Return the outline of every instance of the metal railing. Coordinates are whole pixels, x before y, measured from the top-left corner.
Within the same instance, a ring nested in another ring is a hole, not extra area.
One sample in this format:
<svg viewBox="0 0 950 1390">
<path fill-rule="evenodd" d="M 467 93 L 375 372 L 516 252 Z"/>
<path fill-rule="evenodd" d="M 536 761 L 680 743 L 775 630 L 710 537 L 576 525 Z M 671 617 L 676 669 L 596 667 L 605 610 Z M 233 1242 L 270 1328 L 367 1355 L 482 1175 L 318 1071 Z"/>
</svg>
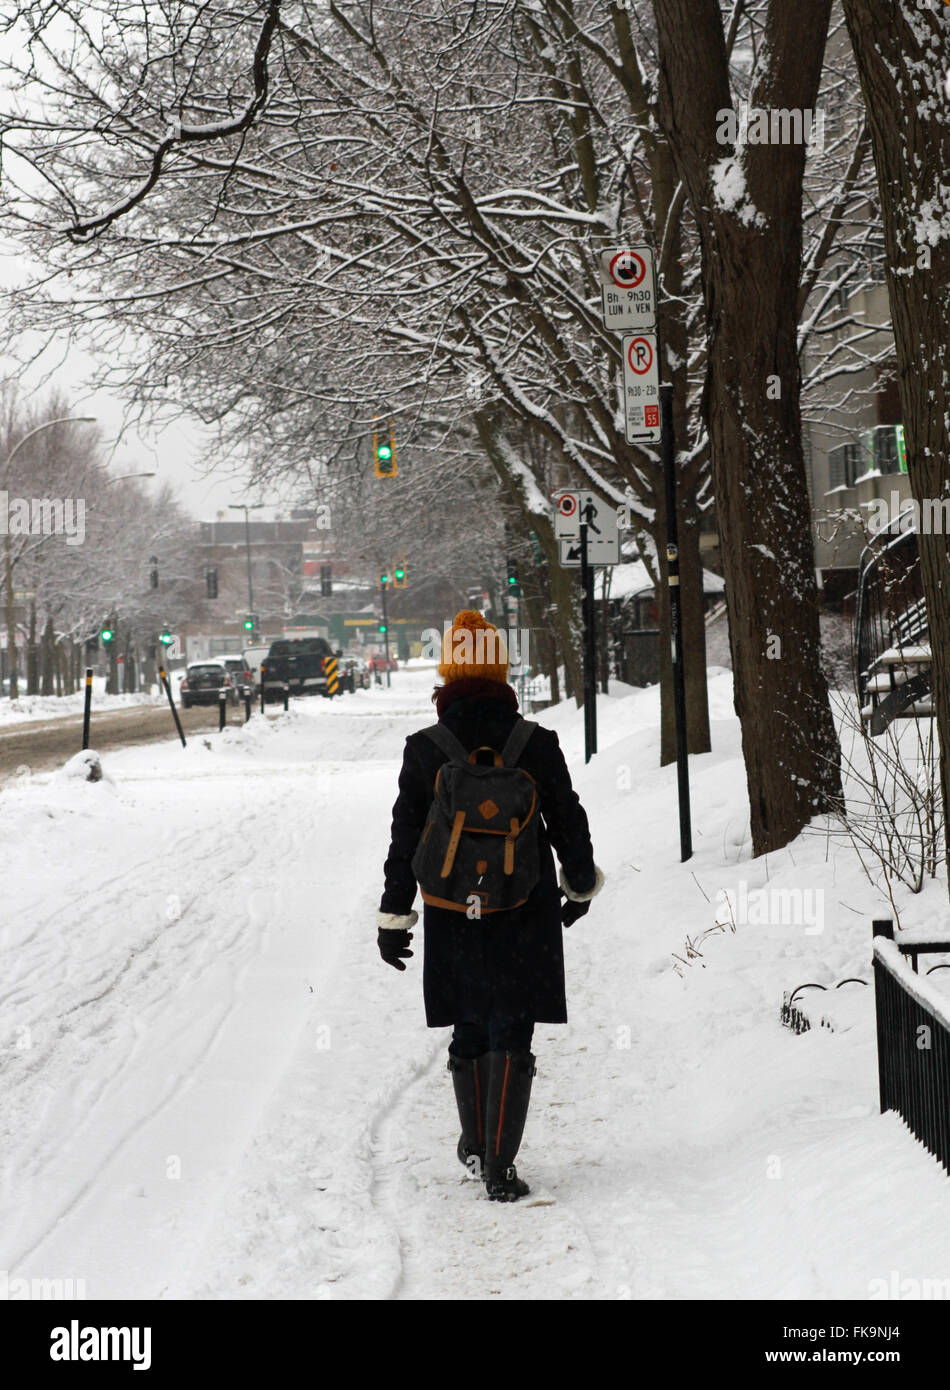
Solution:
<svg viewBox="0 0 950 1390">
<path fill-rule="evenodd" d="M 940 994 L 930 980 L 916 973 L 916 957 L 921 953 L 950 951 L 950 939 L 895 941 L 892 920 L 873 922 L 876 1022 L 881 1112 L 895 1110 L 913 1133 L 946 1169 L 950 1172 L 950 997 Z M 914 956 L 914 969 L 908 965 L 905 956 Z"/>
<path fill-rule="evenodd" d="M 860 706 L 866 704 L 868 683 L 878 669 L 880 656 L 890 647 L 907 645 L 925 638 L 929 630 L 922 588 L 918 539 L 915 531 L 902 529 L 898 520 L 872 538 L 862 554 L 859 564 L 855 618 L 854 660 L 856 689 Z"/>
</svg>

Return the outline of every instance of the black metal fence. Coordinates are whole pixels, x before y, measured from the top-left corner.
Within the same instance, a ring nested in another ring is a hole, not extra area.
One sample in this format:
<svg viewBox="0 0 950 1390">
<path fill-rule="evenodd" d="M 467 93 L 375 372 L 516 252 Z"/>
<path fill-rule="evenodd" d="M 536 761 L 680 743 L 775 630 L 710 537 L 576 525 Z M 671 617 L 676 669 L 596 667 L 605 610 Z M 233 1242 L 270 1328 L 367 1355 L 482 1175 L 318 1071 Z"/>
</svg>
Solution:
<svg viewBox="0 0 950 1390">
<path fill-rule="evenodd" d="M 914 1134 L 948 1171 L 950 1171 L 950 998 L 941 996 L 927 979 L 916 974 L 916 956 L 922 952 L 950 951 L 950 940 L 905 943 L 895 940 L 892 921 L 874 921 L 874 967 L 877 1038 L 881 1111 L 896 1110 Z M 909 968 L 904 958 L 911 953 L 914 957 L 914 971 Z"/>
</svg>

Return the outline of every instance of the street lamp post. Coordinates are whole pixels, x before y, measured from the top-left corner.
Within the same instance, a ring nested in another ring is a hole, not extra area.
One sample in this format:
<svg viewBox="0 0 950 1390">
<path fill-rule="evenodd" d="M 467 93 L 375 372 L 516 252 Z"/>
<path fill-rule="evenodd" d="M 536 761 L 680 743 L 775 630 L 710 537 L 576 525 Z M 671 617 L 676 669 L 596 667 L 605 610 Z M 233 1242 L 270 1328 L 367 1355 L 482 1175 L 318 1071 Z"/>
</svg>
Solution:
<svg viewBox="0 0 950 1390">
<path fill-rule="evenodd" d="M 9 674 L 9 695 L 12 700 L 18 697 L 18 677 L 16 655 L 16 639 L 13 588 L 13 563 L 9 527 L 4 534 L 4 558 L 6 601 L 6 619 Z M 3 488 L 6 489 L 13 460 L 21 448 L 38 434 L 58 424 L 75 423 L 96 423 L 96 417 L 58 417 L 42 423 L 23 436 L 8 454 L 3 471 Z"/>
<path fill-rule="evenodd" d="M 254 604 L 253 597 L 251 551 L 249 523 L 249 511 L 265 508 L 268 504 L 228 504 L 228 509 L 243 511 L 245 520 L 245 535 L 248 589 L 248 614 L 250 618 L 254 618 Z"/>
</svg>

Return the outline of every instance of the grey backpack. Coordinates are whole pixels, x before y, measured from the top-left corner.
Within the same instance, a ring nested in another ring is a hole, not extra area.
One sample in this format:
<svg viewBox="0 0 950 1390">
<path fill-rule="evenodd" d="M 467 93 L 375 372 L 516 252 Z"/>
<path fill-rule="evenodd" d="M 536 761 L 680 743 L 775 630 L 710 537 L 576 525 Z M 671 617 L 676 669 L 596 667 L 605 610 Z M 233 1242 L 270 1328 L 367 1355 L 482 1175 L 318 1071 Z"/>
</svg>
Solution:
<svg viewBox="0 0 950 1390">
<path fill-rule="evenodd" d="M 411 864 L 425 902 L 476 918 L 524 904 L 540 876 L 538 825 L 540 810 L 534 779 L 516 764 L 537 725 L 519 718 L 500 753 L 492 748 L 476 748 L 470 753 L 444 725 L 437 724 L 421 730 L 449 756 L 437 773 L 432 804 Z M 493 754 L 489 764 L 477 761 L 481 752 Z"/>
</svg>

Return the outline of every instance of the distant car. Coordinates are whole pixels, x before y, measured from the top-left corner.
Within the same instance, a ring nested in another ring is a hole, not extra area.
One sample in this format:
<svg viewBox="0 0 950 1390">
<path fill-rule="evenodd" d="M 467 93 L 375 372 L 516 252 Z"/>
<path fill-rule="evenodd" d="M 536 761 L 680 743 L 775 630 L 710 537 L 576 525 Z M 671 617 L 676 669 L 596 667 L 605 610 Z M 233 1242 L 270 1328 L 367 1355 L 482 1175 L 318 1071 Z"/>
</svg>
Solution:
<svg viewBox="0 0 950 1390">
<path fill-rule="evenodd" d="M 265 659 L 270 648 L 270 644 L 246 647 L 243 651 L 243 656 L 246 667 L 250 673 L 252 687 L 255 695 L 259 695 L 261 682 L 260 670 L 262 661 Z"/>
<path fill-rule="evenodd" d="M 261 680 L 265 700 L 281 698 L 286 684 L 290 694 L 326 694 L 327 679 L 324 668 L 326 660 L 334 656 L 334 651 L 324 638 L 307 638 L 281 639 L 272 643 L 267 655 L 261 665 Z"/>
<path fill-rule="evenodd" d="M 254 682 L 252 671 L 248 666 L 243 654 L 232 655 L 228 654 L 214 658 L 223 664 L 230 674 L 232 682 L 240 694 L 242 688 L 247 687 L 253 690 Z"/>
<path fill-rule="evenodd" d="M 238 699 L 238 691 L 225 665 L 220 661 L 207 661 L 189 664 L 180 683 L 180 698 L 183 709 L 187 709 L 194 705 L 217 705 L 222 688 L 226 693 L 229 703 L 234 704 Z"/>
<path fill-rule="evenodd" d="M 377 672 L 396 671 L 398 668 L 397 660 L 391 656 L 387 659 L 384 654 L 377 654 L 369 658 L 368 666 L 371 672 Z"/>
</svg>

